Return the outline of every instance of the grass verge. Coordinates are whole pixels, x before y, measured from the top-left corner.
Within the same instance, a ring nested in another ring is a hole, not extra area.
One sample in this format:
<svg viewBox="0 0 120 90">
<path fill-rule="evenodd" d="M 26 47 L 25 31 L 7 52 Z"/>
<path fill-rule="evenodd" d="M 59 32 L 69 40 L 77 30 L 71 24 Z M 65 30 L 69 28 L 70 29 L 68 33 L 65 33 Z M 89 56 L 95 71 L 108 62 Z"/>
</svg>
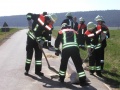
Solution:
<svg viewBox="0 0 120 90">
<path fill-rule="evenodd" d="M 13 34 L 19 30 L 21 29 L 15 28 L 10 28 L 10 31 L 8 32 L 1 32 L 1 28 L 0 31 L 0 46 L 3 42 L 4 41 Z"/>
</svg>

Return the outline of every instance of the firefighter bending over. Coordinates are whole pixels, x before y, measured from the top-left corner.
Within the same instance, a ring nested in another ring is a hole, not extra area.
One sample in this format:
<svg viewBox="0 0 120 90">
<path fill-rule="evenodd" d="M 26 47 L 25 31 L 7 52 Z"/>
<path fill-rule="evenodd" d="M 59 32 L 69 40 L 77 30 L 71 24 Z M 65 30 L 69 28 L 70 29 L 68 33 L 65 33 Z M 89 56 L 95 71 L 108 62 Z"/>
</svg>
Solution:
<svg viewBox="0 0 120 90">
<path fill-rule="evenodd" d="M 44 45 L 43 43 L 43 48 L 47 49 L 51 51 L 55 51 L 55 50 L 51 43 L 52 37 L 52 31 L 54 27 L 53 26 L 54 23 L 51 23 L 52 29 L 48 32 L 44 32 L 44 34 L 46 38 Z M 44 16 L 48 14 L 47 12 L 43 12 L 43 14 Z"/>
<path fill-rule="evenodd" d="M 27 17 L 29 28 L 29 30 L 27 34 L 27 43 L 26 47 L 27 55 L 26 60 L 25 71 L 26 69 L 25 75 L 29 75 L 28 74 L 30 67 L 32 61 L 33 51 L 35 51 L 35 74 L 39 76 L 43 76 L 45 75 L 41 72 L 42 66 L 42 51 L 39 49 L 37 41 L 38 42 L 39 42 L 41 46 L 44 44 L 45 38 L 43 34 L 44 31 L 47 32 L 51 30 L 52 28 L 51 23 L 55 22 L 57 20 L 57 16 L 54 14 L 45 15 L 45 16 L 41 14 L 37 14 L 29 13 L 28 12 Z"/>
<path fill-rule="evenodd" d="M 58 33 L 58 35 L 55 41 L 55 46 L 56 50 L 55 55 L 57 55 L 57 57 L 60 53 L 59 46 L 61 41 L 62 43 L 62 50 L 61 57 L 62 55 L 61 60 L 61 62 L 59 72 L 59 81 L 63 83 L 65 78 L 67 68 L 68 60 L 70 57 L 71 57 L 76 68 L 79 78 L 80 84 L 81 86 L 85 86 L 89 85 L 86 81 L 86 75 L 84 71 L 82 66 L 82 62 L 79 51 L 77 36 L 78 34 L 74 29 L 70 29 L 72 28 L 66 24 L 68 23 L 63 23 L 61 27 L 61 29 Z"/>
</svg>

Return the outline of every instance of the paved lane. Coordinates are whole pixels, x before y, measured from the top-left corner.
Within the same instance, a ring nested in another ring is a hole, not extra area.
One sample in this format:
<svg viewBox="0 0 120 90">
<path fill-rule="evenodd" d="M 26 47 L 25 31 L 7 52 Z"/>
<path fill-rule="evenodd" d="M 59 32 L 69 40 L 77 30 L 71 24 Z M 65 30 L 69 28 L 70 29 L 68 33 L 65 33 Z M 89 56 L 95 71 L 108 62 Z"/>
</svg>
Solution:
<svg viewBox="0 0 120 90">
<path fill-rule="evenodd" d="M 69 90 L 98 90 L 96 89 L 99 88 L 94 86 L 97 86 L 92 83 L 91 82 L 91 86 L 82 88 L 78 85 L 73 85 L 68 82 L 70 81 L 68 77 L 64 80 L 68 83 L 63 84 L 59 83 L 57 79 L 55 79 L 51 80 L 50 76 L 52 75 L 56 75 L 56 74 L 48 69 L 47 66 L 44 56 L 43 59 L 43 67 L 42 71 L 44 72 L 45 76 L 46 77 L 39 77 L 34 74 L 34 69 L 35 69 L 34 65 L 35 65 L 34 61 L 34 57 L 31 66 L 30 73 L 29 71 L 30 75 L 29 76 L 25 76 L 24 73 L 25 62 L 26 56 L 26 36 L 27 29 L 24 29 L 19 31 L 13 35 L 4 43 L 0 46 L 0 90 L 55 90 L 62 90 L 60 89 Z M 54 52 L 51 52 L 45 49 L 44 51 L 45 51 L 51 66 L 54 67 L 55 67 L 56 70 L 59 70 L 60 59 L 61 58 L 54 55 Z M 109 90 L 104 88 L 102 89 L 98 89 L 99 90 Z M 99 82 L 98 85 L 99 87 Z"/>
</svg>

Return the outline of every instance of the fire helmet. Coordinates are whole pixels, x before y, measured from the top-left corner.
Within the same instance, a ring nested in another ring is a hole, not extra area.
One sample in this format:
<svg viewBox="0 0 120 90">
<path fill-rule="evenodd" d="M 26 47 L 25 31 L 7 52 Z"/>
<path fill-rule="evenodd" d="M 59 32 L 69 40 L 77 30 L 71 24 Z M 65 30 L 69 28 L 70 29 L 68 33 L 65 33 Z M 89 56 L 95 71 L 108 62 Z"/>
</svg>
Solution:
<svg viewBox="0 0 120 90">
<path fill-rule="evenodd" d="M 79 20 L 80 21 L 84 22 L 85 21 L 83 17 L 80 17 Z"/>
<path fill-rule="evenodd" d="M 87 26 L 87 30 L 91 31 L 97 26 L 92 22 L 88 22 Z"/>
</svg>

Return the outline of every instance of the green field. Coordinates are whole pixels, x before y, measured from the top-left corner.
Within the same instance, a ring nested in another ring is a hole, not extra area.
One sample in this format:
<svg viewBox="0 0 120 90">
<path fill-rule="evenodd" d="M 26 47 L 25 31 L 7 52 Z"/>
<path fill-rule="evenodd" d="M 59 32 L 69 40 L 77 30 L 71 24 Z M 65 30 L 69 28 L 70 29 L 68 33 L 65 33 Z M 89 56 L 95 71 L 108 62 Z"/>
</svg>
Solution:
<svg viewBox="0 0 120 90">
<path fill-rule="evenodd" d="M 120 30 L 110 30 L 110 37 L 107 41 L 107 46 L 105 50 L 105 66 L 104 70 L 105 68 L 105 73 L 103 74 L 105 78 L 106 83 L 109 84 L 112 88 L 116 88 L 113 90 L 120 90 Z M 87 56 L 87 52 L 82 50 L 83 49 L 80 49 L 80 53 L 82 58 L 85 58 Z M 53 36 L 56 37 L 58 32 L 58 30 L 53 30 Z"/>
<path fill-rule="evenodd" d="M 4 40 L 5 39 L 11 35 L 19 30 L 18 28 L 11 28 L 9 32 L 1 32 L 1 28 L 0 31 L 0 41 Z"/>
<path fill-rule="evenodd" d="M 108 83 L 111 83 L 112 87 L 119 88 L 119 90 L 120 90 L 120 37 L 119 33 L 120 35 L 120 30 L 110 30 L 110 33 L 111 35 L 107 42 L 108 42 L 107 45 L 106 49 L 105 50 L 105 67 L 106 73 L 103 75 L 106 76 L 106 79 Z"/>
</svg>

